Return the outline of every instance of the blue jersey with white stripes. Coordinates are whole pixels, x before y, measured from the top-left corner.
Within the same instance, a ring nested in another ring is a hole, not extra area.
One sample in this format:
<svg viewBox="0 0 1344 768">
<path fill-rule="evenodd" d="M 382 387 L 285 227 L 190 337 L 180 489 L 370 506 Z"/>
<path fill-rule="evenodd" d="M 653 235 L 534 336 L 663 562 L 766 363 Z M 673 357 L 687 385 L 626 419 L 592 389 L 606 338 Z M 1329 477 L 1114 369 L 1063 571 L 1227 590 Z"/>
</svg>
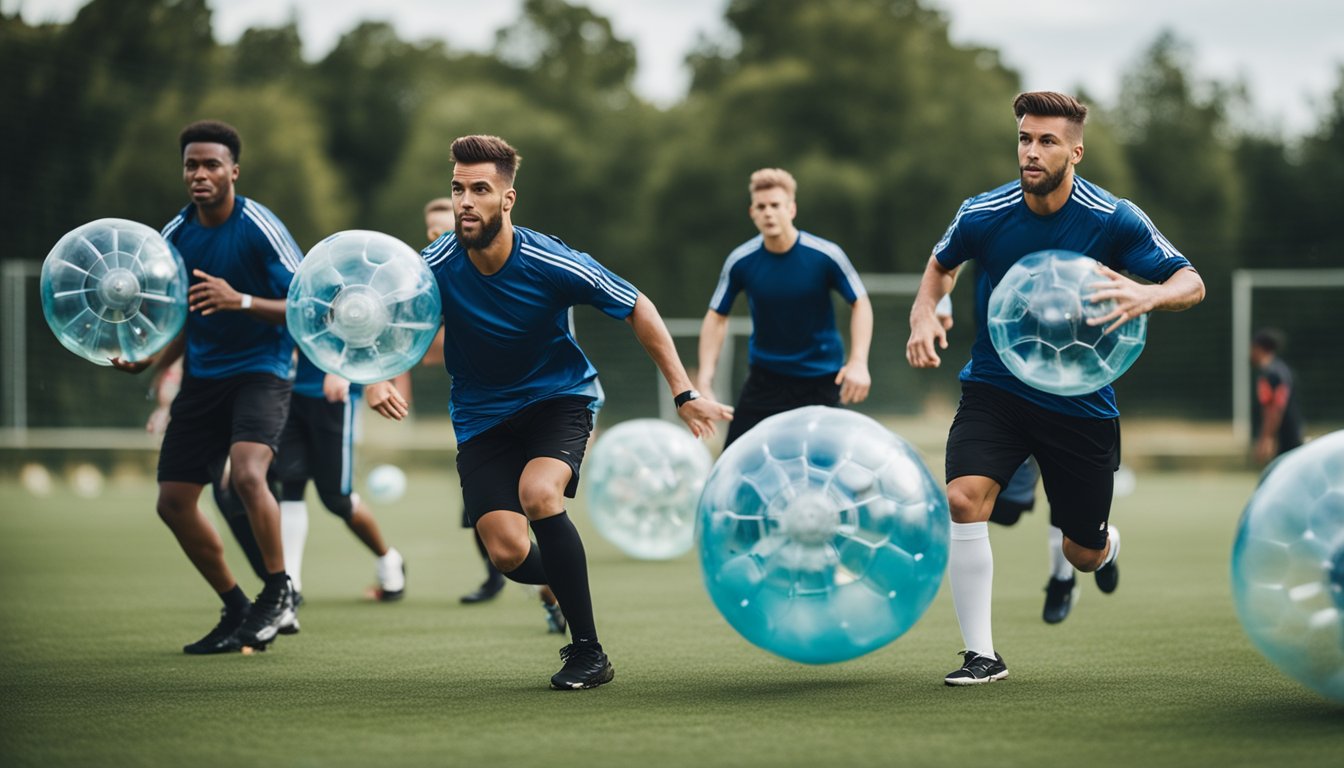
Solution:
<svg viewBox="0 0 1344 768">
<path fill-rule="evenodd" d="M 738 292 L 746 291 L 753 326 L 749 344 L 749 363 L 785 376 L 810 377 L 834 374 L 844 366 L 843 344 L 836 322 L 830 294 L 835 289 L 851 304 L 866 293 L 858 274 L 841 248 L 836 244 L 802 231 L 786 253 L 773 253 L 765 248 L 763 235 L 755 237 L 733 250 L 726 260 L 708 307 L 721 315 L 729 314 Z"/>
<path fill-rule="evenodd" d="M 966 200 L 932 254 L 944 268 L 951 269 L 973 258 L 977 262 L 976 297 L 977 333 L 969 363 L 960 372 L 960 380 L 991 384 L 1058 413 L 1091 418 L 1113 418 L 1118 416 L 1113 387 L 1108 385 L 1095 393 L 1071 397 L 1042 392 L 1020 381 L 1005 367 L 992 344 L 985 321 L 990 294 L 1009 268 L 1025 255 L 1048 249 L 1067 250 L 1085 254 L 1107 266 L 1155 282 L 1164 282 L 1180 269 L 1191 266 L 1188 260 L 1174 248 L 1135 204 L 1116 197 L 1076 175 L 1069 199 L 1058 211 L 1043 217 L 1028 208 L 1018 180 Z"/>
<path fill-rule="evenodd" d="M 313 398 L 325 399 L 323 387 L 327 373 L 318 367 L 305 355 L 301 349 L 296 349 L 295 359 L 293 371 L 293 383 L 292 392 L 297 395 Z M 363 385 L 351 382 L 349 388 L 348 393 L 351 400 L 362 395 Z"/>
<path fill-rule="evenodd" d="M 570 307 L 588 303 L 613 318 L 624 319 L 633 312 L 638 290 L 585 253 L 577 252 L 558 239 L 515 225 L 512 251 L 501 270 L 486 276 L 475 267 L 453 233 L 446 234 L 421 252 L 440 289 L 443 308 L 445 366 L 452 377 L 451 414 L 458 443 L 464 443 L 535 401 L 569 395 L 591 397 L 594 410 L 600 405 L 601 392 L 596 370 L 575 341 L 569 323 Z"/>
<path fill-rule="evenodd" d="M 241 293 L 269 299 L 284 299 L 303 254 L 284 225 L 267 207 L 238 194 L 230 218 L 218 227 L 204 227 L 198 221 L 195 204 L 186 206 L 160 231 L 182 255 L 190 283 L 200 282 L 192 273 L 197 269 L 224 280 Z M 189 375 L 202 378 L 224 378 L 245 373 L 264 372 L 283 378 L 289 375 L 293 344 L 285 326 L 268 323 L 238 311 L 224 311 L 205 316 L 198 312 L 189 313 L 186 325 L 186 370 Z"/>
</svg>

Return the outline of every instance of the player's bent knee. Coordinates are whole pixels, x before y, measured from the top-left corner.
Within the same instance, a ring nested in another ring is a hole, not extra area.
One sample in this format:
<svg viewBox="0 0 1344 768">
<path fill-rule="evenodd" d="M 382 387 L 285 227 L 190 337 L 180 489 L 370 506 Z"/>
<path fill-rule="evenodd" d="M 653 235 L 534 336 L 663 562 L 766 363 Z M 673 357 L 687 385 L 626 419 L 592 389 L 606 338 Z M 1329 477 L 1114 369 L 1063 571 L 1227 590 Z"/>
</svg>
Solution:
<svg viewBox="0 0 1344 768">
<path fill-rule="evenodd" d="M 950 512 L 953 521 L 959 523 L 983 522 L 989 518 L 992 508 L 983 495 L 954 485 L 948 488 L 947 494 Z"/>
<path fill-rule="evenodd" d="M 1078 570 L 1082 572 L 1095 572 L 1105 561 L 1106 549 L 1096 550 L 1083 547 L 1066 538 L 1064 542 L 1063 549 L 1066 559 Z"/>
<path fill-rule="evenodd" d="M 539 485 L 521 486 L 519 498 L 526 516 L 530 520 L 540 519 L 556 515 L 564 510 L 564 496 L 551 487 Z"/>
<path fill-rule="evenodd" d="M 487 542 L 487 552 L 492 564 L 502 573 L 507 574 L 517 569 L 527 557 L 530 551 L 530 543 L 525 547 L 511 542 L 507 543 L 500 542 L 492 544 Z"/>
<path fill-rule="evenodd" d="M 270 494 L 271 491 L 265 473 L 243 468 L 239 468 L 233 472 L 232 485 L 236 493 L 247 499 L 252 498 L 255 494 L 262 493 Z"/>
<path fill-rule="evenodd" d="M 327 510 L 344 521 L 349 522 L 354 513 L 354 504 L 351 496 L 337 493 L 327 493 L 319 492 L 319 498 Z"/>
</svg>

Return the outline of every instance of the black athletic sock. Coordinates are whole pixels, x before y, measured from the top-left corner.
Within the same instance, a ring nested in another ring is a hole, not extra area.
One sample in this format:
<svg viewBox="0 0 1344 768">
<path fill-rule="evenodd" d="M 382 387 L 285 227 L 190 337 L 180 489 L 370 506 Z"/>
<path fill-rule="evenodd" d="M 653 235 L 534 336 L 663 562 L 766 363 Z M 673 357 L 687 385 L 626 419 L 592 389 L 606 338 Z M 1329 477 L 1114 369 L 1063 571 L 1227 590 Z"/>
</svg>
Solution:
<svg viewBox="0 0 1344 768">
<path fill-rule="evenodd" d="M 275 573 L 267 574 L 264 580 L 263 594 L 267 594 L 273 596 L 282 593 L 289 583 L 289 575 L 284 571 Z"/>
<path fill-rule="evenodd" d="M 225 606 L 226 610 L 229 614 L 236 614 L 248 608 L 251 602 L 239 585 L 235 584 L 232 589 L 223 593 L 218 593 Z"/>
<path fill-rule="evenodd" d="M 547 585 L 547 573 L 538 547 L 534 542 L 526 559 L 515 570 L 501 574 L 514 582 L 535 585 Z"/>
<path fill-rule="evenodd" d="M 235 539 L 242 550 L 257 577 L 264 582 L 267 576 L 264 560 L 245 510 L 235 494 L 221 488 L 218 482 L 212 486 L 214 498 Z"/>
<path fill-rule="evenodd" d="M 549 587 L 555 594 L 568 623 L 572 639 L 578 643 L 593 643 L 597 642 L 584 548 L 579 533 L 565 511 L 555 516 L 530 522 L 541 552 Z"/>
<path fill-rule="evenodd" d="M 494 565 L 490 558 L 483 541 L 477 533 L 473 530 L 473 536 L 479 553 L 483 561 L 487 575 L 487 583 L 493 584 L 497 584 L 503 579 L 503 575 Z"/>
</svg>

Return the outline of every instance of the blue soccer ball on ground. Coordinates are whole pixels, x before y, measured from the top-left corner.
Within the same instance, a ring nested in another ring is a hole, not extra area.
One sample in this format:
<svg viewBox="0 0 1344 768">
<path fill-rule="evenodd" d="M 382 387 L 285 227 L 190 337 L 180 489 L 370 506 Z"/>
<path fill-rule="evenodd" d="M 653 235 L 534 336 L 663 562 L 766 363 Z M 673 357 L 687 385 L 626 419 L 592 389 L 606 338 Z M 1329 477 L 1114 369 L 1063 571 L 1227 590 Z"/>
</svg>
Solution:
<svg viewBox="0 0 1344 768">
<path fill-rule="evenodd" d="M 1283 455 L 1268 468 L 1242 515 L 1233 550 L 1231 569 L 1232 583 L 1238 619 L 1256 647 L 1284 673 L 1332 700 L 1344 702 L 1344 431 L 1336 431 Z"/>
<path fill-rule="evenodd" d="M 434 277 L 418 253 L 395 237 L 372 231 L 351 230 L 339 232 L 324 239 L 306 254 L 290 285 L 285 313 L 289 332 L 304 354 L 318 367 L 356 383 L 367 384 L 389 379 L 417 364 L 431 344 L 441 322 L 441 300 Z"/>
<path fill-rule="evenodd" d="M 702 571 L 711 600 L 729 623 L 751 643 L 788 659 L 817 664 L 852 659 L 886 645 L 908 630 L 923 614 L 937 593 L 947 561 L 950 520 L 946 496 L 912 447 L 872 419 L 850 411 L 814 405 L 770 417 L 731 444 L 714 466 L 701 497 L 697 520 Z"/>
<path fill-rule="evenodd" d="M 1025 256 L 1010 268 L 989 296 L 987 327 L 993 344 L 1005 366 L 1021 381 L 1039 390 L 1068 397 L 1095 392 L 1121 376 L 1139 356 L 1146 342 L 1147 315 L 1135 317 L 1114 331 L 1103 334 L 1105 325 L 1089 326 L 1086 320 L 1104 316 L 1113 310 L 1113 301 L 1093 303 L 1088 298 L 1094 291 L 1093 285 L 1106 279 L 1097 271 L 1098 261 L 1070 251 L 1042 251 Z"/>
<path fill-rule="evenodd" d="M 104 218 L 82 225 L 63 236 L 46 257 L 41 271 L 40 290 L 44 319 L 64 347 L 95 364 L 109 366 L 111 357 L 133 363 L 153 357 L 178 335 L 186 321 L 188 280 L 184 264 L 173 246 L 152 228 L 126 219 Z"/>
<path fill-rule="evenodd" d="M 596 442 L 586 463 L 584 473 L 588 486 L 589 513 L 599 533 L 628 555 L 640 559 L 671 559 L 683 554 L 693 547 L 697 504 L 712 464 L 708 449 L 684 427 L 656 419 L 637 419 L 621 423 L 603 432 Z"/>
</svg>

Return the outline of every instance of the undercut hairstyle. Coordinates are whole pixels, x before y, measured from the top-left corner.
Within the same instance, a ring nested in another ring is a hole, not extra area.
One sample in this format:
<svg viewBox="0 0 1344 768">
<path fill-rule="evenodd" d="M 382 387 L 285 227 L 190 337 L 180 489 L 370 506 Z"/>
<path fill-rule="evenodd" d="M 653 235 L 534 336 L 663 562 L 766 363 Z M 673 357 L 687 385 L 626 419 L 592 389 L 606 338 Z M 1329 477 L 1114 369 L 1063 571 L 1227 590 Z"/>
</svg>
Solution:
<svg viewBox="0 0 1344 768">
<path fill-rule="evenodd" d="M 184 153 L 188 144 L 199 142 L 221 144 L 227 147 L 235 164 L 239 162 L 241 155 L 241 138 L 237 130 L 232 126 L 221 121 L 213 120 L 204 120 L 189 124 L 182 130 L 179 137 L 180 147 L 180 153 Z"/>
<path fill-rule="evenodd" d="M 1071 96 L 1057 92 L 1045 91 L 1019 93 L 1013 101 L 1014 116 L 1020 121 L 1025 115 L 1040 117 L 1064 117 L 1077 131 L 1080 138 L 1088 115 L 1088 107 Z"/>
<path fill-rule="evenodd" d="M 756 171 L 751 174 L 749 185 L 749 191 L 753 193 L 773 188 L 783 189 L 791 199 L 796 197 L 797 184 L 795 179 L 788 171 L 777 168 L 764 168 Z"/>
<path fill-rule="evenodd" d="M 441 211 L 453 212 L 453 206 L 452 199 L 447 197 L 441 197 L 430 200 L 425 206 L 424 213 L 427 215 L 432 212 Z"/>
<path fill-rule="evenodd" d="M 523 157 L 502 138 L 490 135 L 471 135 L 457 138 L 452 142 L 450 151 L 452 160 L 459 164 L 476 164 L 489 162 L 494 164 L 499 175 L 505 179 L 511 186 Z"/>
<path fill-rule="evenodd" d="M 1259 330 L 1255 333 L 1252 339 L 1252 346 L 1258 349 L 1271 353 L 1276 353 L 1283 347 L 1285 340 L 1284 335 L 1279 330 L 1271 328 L 1267 328 Z"/>
</svg>

